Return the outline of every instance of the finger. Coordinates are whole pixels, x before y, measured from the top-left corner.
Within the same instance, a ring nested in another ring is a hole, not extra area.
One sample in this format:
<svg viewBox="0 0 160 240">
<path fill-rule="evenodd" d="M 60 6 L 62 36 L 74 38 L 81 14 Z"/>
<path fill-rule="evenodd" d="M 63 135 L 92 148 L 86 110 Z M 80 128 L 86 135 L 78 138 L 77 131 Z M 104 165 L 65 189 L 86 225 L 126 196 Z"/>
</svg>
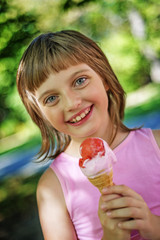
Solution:
<svg viewBox="0 0 160 240">
<path fill-rule="evenodd" d="M 143 213 L 141 209 L 139 208 L 133 207 L 129 207 L 131 208 L 125 208 L 113 210 L 106 211 L 108 212 L 106 213 L 108 217 L 109 216 L 111 218 L 120 218 L 124 219 L 122 218 L 133 219 L 143 219 Z"/>
<path fill-rule="evenodd" d="M 134 198 L 130 197 L 117 197 L 114 199 L 109 200 L 111 201 L 102 201 L 102 204 L 106 206 L 104 207 L 109 210 L 118 209 L 124 208 L 127 207 L 131 207 L 142 208 L 144 204 L 143 203 L 143 202 Z M 108 196 L 110 196 L 109 194 Z"/>
<path fill-rule="evenodd" d="M 108 195 L 102 195 L 102 201 L 106 202 L 109 201 L 122 197 L 120 195 L 116 194 L 110 194 Z"/>
<path fill-rule="evenodd" d="M 119 222 L 118 225 L 119 228 L 126 230 L 131 230 L 135 229 L 139 230 L 143 229 L 143 224 L 144 226 L 143 220 L 139 219 L 131 219 L 133 220 Z"/>
<path fill-rule="evenodd" d="M 118 194 L 120 195 L 133 197 L 137 199 L 142 200 L 142 197 L 140 195 L 130 188 L 124 185 L 114 185 L 108 188 L 104 188 L 102 191 L 102 195 L 107 194 Z"/>
<path fill-rule="evenodd" d="M 120 198 L 120 196 L 116 194 L 111 194 L 109 195 L 101 196 L 100 203 L 100 207 L 103 211 L 107 211 L 105 210 L 109 209 L 107 203 L 108 205 L 108 201 L 110 201 L 114 200 L 118 198 Z"/>
</svg>

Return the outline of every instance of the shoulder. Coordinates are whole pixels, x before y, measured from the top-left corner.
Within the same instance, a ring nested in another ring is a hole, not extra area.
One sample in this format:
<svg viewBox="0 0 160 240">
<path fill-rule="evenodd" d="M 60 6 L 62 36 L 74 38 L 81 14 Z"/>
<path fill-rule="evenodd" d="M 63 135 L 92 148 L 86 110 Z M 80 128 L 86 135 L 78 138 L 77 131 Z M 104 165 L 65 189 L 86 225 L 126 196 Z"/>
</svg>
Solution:
<svg viewBox="0 0 160 240">
<path fill-rule="evenodd" d="M 43 174 L 40 179 L 38 183 L 37 190 L 37 202 L 40 215 L 41 217 L 42 215 L 44 219 L 45 218 L 47 217 L 47 211 L 48 213 L 50 212 L 51 213 L 54 208 L 55 210 L 55 205 L 58 209 L 58 207 L 64 210 L 66 210 L 66 206 L 63 193 L 60 182 L 59 181 L 56 175 L 52 169 L 48 168 Z"/>
<path fill-rule="evenodd" d="M 53 196 L 56 191 L 56 194 L 58 190 L 58 193 L 61 189 L 61 188 L 60 184 L 56 175 L 52 169 L 48 168 L 43 174 L 40 179 L 38 183 L 37 190 L 37 200 L 39 201 L 45 198 Z"/>
<path fill-rule="evenodd" d="M 152 130 L 153 135 L 160 149 L 160 129 L 155 129 L 157 130 Z"/>
</svg>

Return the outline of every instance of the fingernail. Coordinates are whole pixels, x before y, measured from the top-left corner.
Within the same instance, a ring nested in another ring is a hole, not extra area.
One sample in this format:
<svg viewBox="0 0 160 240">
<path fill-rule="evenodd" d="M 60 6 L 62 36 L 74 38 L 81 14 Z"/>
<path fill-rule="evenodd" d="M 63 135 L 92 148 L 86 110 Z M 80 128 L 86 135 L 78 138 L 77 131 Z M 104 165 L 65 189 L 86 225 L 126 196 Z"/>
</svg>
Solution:
<svg viewBox="0 0 160 240">
<path fill-rule="evenodd" d="M 123 225 L 120 223 L 118 223 L 118 227 L 121 227 Z"/>
<path fill-rule="evenodd" d="M 111 211 L 107 211 L 107 216 L 110 216 L 111 215 Z"/>
<path fill-rule="evenodd" d="M 106 207 L 106 205 L 102 204 L 101 207 L 101 209 L 105 209 Z"/>
<path fill-rule="evenodd" d="M 103 188 L 102 191 L 103 193 L 107 193 L 108 192 L 108 188 Z"/>
</svg>

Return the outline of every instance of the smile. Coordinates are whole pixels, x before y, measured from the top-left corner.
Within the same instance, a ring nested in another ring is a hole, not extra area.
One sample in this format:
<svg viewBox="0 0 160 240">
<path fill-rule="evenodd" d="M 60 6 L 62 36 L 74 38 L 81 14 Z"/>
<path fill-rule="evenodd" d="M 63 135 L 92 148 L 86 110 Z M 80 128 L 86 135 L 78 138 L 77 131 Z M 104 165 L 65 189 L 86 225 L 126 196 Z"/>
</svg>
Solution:
<svg viewBox="0 0 160 240">
<path fill-rule="evenodd" d="M 69 121 L 69 123 L 74 123 L 72 124 L 77 123 L 79 122 L 83 119 L 90 113 L 92 107 L 93 106 L 89 107 L 86 109 L 81 113 Z"/>
</svg>

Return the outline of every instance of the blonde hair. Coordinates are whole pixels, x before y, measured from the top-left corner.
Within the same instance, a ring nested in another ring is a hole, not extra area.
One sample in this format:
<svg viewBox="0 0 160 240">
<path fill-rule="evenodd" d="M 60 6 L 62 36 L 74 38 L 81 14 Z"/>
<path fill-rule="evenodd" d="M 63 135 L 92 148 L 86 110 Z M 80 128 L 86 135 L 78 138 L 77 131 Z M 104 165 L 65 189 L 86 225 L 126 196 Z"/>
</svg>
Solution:
<svg viewBox="0 0 160 240">
<path fill-rule="evenodd" d="M 79 32 L 71 30 L 65 30 L 59 32 L 43 34 L 34 39 L 24 53 L 20 62 L 17 74 L 17 87 L 22 100 L 26 108 L 32 119 L 40 129 L 42 138 L 42 145 L 38 157 L 44 159 L 49 158 L 53 158 L 60 154 L 68 145 L 70 141 L 70 137 L 58 131 L 45 120 L 34 98 L 34 91 L 48 78 L 50 73 L 57 72 L 66 69 L 70 66 L 81 63 L 85 63 L 95 71 L 107 84 L 109 88 L 107 92 L 109 100 L 109 112 L 111 120 L 116 129 L 120 128 L 125 131 L 130 130 L 121 122 L 124 116 L 125 98 L 125 93 L 111 67 L 105 55 L 96 43 L 92 40 Z M 113 132 L 110 144 L 112 143 L 117 133 Z"/>
</svg>

